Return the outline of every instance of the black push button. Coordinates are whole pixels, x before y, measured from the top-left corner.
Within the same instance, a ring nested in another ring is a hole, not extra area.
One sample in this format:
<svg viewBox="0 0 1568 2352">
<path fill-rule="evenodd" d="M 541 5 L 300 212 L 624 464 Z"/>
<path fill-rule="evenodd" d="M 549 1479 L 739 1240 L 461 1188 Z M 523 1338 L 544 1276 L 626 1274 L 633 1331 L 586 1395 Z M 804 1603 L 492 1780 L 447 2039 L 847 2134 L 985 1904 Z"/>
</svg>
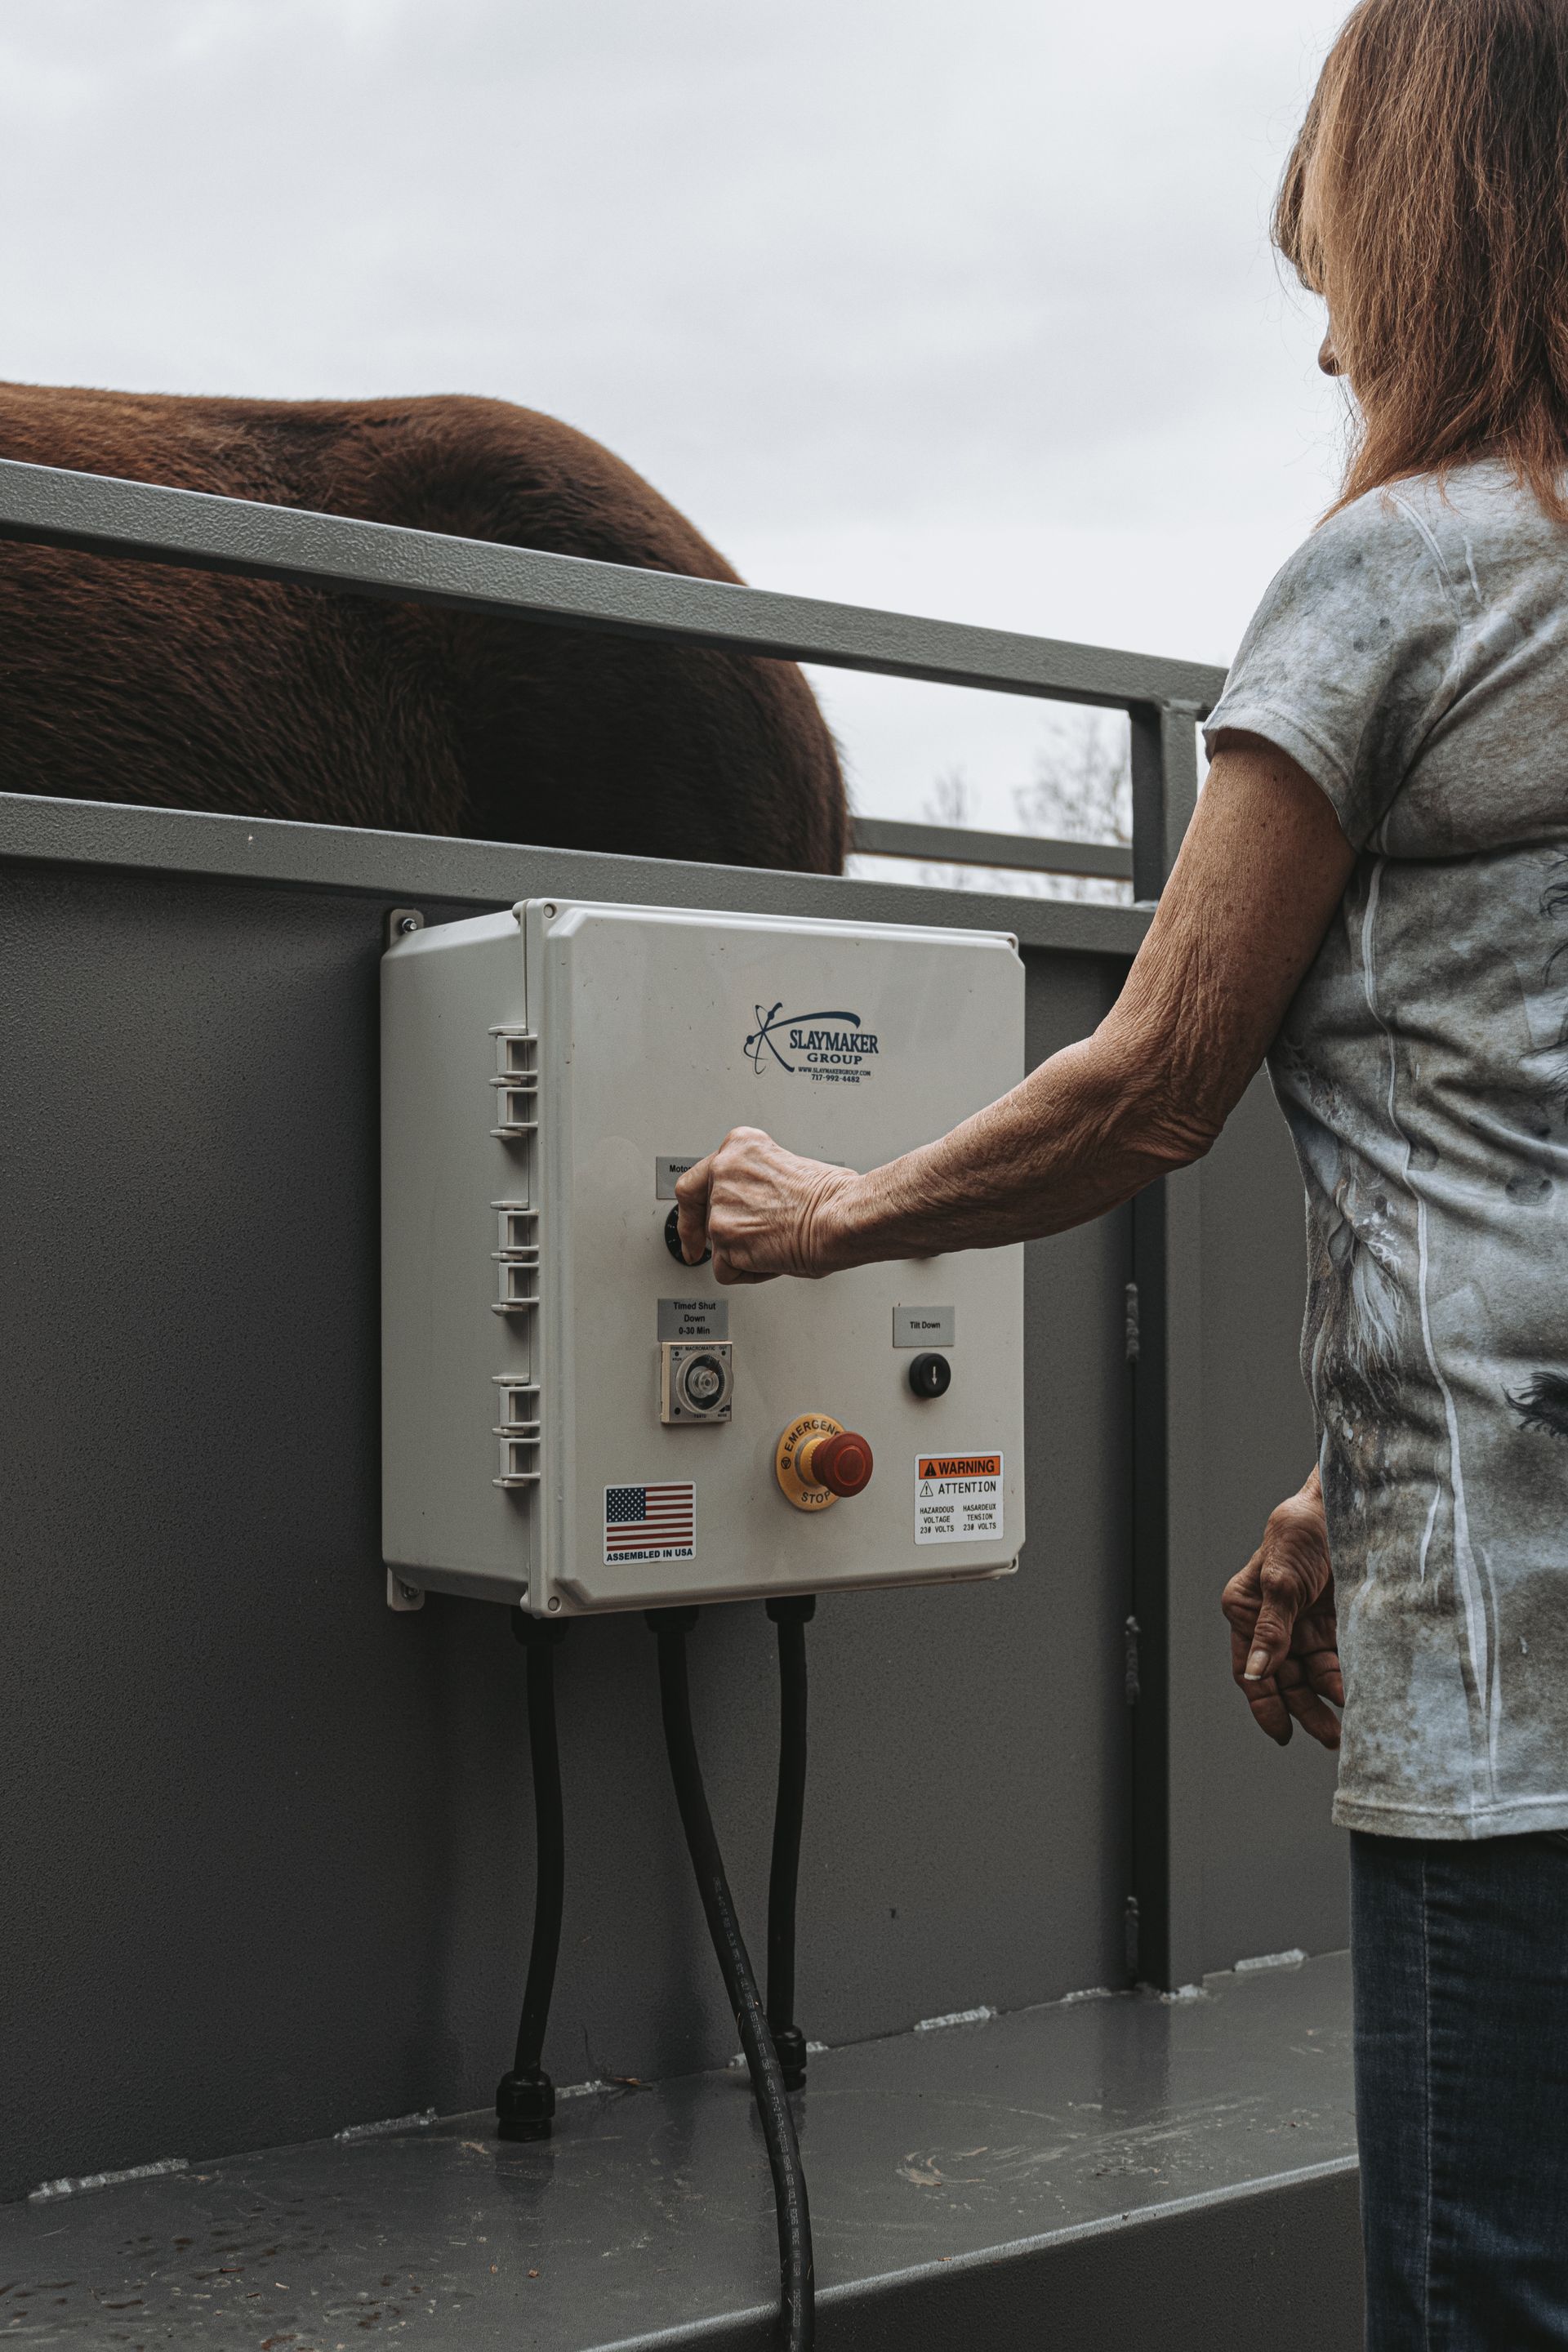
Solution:
<svg viewBox="0 0 1568 2352">
<path fill-rule="evenodd" d="M 664 1238 L 669 1253 L 679 1263 L 685 1264 L 679 1234 L 679 1207 L 670 1210 L 664 1227 Z M 711 1249 L 707 1247 L 698 1264 L 707 1264 L 711 1256 Z"/>
<path fill-rule="evenodd" d="M 946 1392 L 952 1381 L 952 1365 L 946 1355 L 930 1352 L 917 1355 L 910 1364 L 908 1375 L 909 1385 L 916 1397 L 927 1400 L 938 1398 Z"/>
</svg>

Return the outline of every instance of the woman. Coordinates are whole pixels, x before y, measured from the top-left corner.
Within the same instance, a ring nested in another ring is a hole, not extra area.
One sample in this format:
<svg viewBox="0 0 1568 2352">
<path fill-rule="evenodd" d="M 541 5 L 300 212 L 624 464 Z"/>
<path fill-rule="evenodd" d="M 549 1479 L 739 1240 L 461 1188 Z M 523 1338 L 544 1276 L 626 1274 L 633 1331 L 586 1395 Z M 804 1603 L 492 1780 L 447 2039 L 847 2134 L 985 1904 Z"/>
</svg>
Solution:
<svg viewBox="0 0 1568 2352">
<path fill-rule="evenodd" d="M 1358 2097 L 1372 2347 L 1568 2346 L 1568 0 L 1363 0 L 1329 57 L 1278 203 L 1277 242 L 1329 310 L 1323 365 L 1347 377 L 1360 424 L 1342 499 L 1265 595 L 1206 730 L 1213 766 L 1178 864 L 1119 1003 L 1100 1028 L 943 1139 L 863 1175 L 800 1160 L 755 1129 L 738 1129 L 679 1187 L 687 1256 L 710 1239 L 720 1280 L 752 1281 L 1043 1235 L 1099 1213 L 1207 1150 L 1266 1053 L 1309 1192 L 1310 1265 L 1303 1360 L 1320 1426 L 1320 1463 L 1226 1594 L 1239 1679 L 1265 1731 L 1340 1743 L 1331 1552 L 1343 1613 L 1343 1743 L 1335 1817 L 1351 1830 Z"/>
</svg>

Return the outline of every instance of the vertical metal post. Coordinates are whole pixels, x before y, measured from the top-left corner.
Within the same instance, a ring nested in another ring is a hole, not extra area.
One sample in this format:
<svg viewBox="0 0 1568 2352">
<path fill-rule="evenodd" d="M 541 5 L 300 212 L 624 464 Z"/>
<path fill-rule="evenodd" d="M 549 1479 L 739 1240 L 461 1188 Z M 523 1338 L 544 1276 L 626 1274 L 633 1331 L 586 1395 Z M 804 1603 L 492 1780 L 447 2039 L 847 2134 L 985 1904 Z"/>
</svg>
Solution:
<svg viewBox="0 0 1568 2352">
<path fill-rule="evenodd" d="M 1141 1978 L 1168 1990 L 1200 1979 L 1203 1969 L 1202 1865 L 1203 1756 L 1196 1719 L 1181 1695 L 1199 1686 L 1192 1654 L 1208 1633 L 1203 1582 L 1201 1169 L 1194 1168 L 1154 1185 L 1132 1203 L 1133 1267 L 1139 1307 L 1139 1346 L 1131 1367 L 1133 1461 L 1133 1609 L 1140 1629 L 1140 1688 L 1133 1731 L 1133 1873 Z M 1131 709 L 1134 898 L 1148 903 L 1161 897 L 1196 803 L 1196 705 L 1172 702 Z"/>
<path fill-rule="evenodd" d="M 1194 703 L 1174 702 L 1133 705 L 1129 710 L 1133 812 L 1133 895 L 1136 901 L 1150 903 L 1160 898 L 1195 806 L 1197 788 L 1196 727 L 1203 707 Z"/>
<path fill-rule="evenodd" d="M 1203 1540 L 1203 1369 L 1201 1169 L 1193 1167 L 1152 1187 L 1133 1202 L 1133 1260 L 1140 1310 L 1139 1350 L 1132 1367 L 1133 1608 L 1139 1624 L 1140 1686 L 1133 1732 L 1133 1885 L 1140 1910 L 1140 1978 L 1168 1990 L 1200 1979 L 1204 1967 L 1202 1896 L 1203 1730 L 1196 1706 L 1183 1696 L 1202 1687 L 1202 1651 L 1215 1636 L 1217 1601 Z"/>
</svg>

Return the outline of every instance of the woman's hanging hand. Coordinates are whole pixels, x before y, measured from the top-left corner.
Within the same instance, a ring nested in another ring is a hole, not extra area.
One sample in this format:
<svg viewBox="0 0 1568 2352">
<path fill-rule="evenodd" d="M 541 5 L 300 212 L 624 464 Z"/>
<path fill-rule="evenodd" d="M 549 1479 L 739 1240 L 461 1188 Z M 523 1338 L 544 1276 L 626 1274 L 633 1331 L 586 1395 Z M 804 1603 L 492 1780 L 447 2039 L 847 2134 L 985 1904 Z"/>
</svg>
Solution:
<svg viewBox="0 0 1568 2352">
<path fill-rule="evenodd" d="M 1332 1710 L 1345 1704 L 1338 1650 L 1334 1589 L 1319 1472 L 1315 1469 L 1305 1486 L 1271 1512 L 1259 1547 L 1243 1570 L 1226 1585 L 1221 1603 L 1231 1628 L 1233 1675 L 1260 1727 L 1280 1746 L 1289 1742 L 1294 1721 L 1323 1746 L 1333 1750 L 1340 1747 L 1340 1724 Z"/>
</svg>

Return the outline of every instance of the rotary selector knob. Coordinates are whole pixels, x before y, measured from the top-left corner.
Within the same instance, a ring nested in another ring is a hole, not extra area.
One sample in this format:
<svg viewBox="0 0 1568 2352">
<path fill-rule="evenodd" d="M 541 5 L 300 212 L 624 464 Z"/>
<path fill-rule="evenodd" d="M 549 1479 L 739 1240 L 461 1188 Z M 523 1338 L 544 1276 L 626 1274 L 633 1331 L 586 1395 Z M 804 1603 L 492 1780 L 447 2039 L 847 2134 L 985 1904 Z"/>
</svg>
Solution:
<svg viewBox="0 0 1568 2352">
<path fill-rule="evenodd" d="M 860 1494 L 870 1481 L 874 1465 L 871 1447 L 865 1437 L 846 1428 L 831 1415 L 810 1413 L 799 1417 L 780 1437 L 775 1454 L 776 1475 L 783 1493 L 795 1507 L 806 1512 L 829 1507 L 837 1499 Z"/>
<path fill-rule="evenodd" d="M 673 1258 L 682 1265 L 689 1263 L 684 1258 L 679 1234 L 679 1206 L 670 1209 L 664 1226 L 664 1235 L 666 1245 Z M 711 1257 L 711 1248 L 706 1248 L 697 1264 L 708 1264 Z"/>
</svg>

